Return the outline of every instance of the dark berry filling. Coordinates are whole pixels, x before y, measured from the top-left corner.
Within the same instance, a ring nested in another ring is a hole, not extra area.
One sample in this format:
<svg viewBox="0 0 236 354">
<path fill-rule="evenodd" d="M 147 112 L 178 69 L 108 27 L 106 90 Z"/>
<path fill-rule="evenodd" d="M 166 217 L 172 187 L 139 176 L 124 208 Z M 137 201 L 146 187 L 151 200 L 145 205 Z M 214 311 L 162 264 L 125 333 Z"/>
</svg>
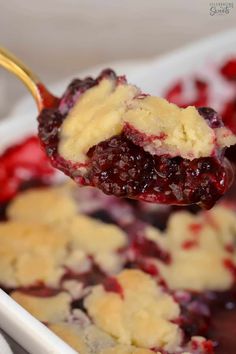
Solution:
<svg viewBox="0 0 236 354">
<path fill-rule="evenodd" d="M 199 335 L 202 336 L 206 336 L 208 333 L 210 321 L 210 310 L 208 300 L 206 294 L 199 294 L 189 293 L 182 298 L 177 293 L 176 300 L 180 304 L 181 310 L 181 315 L 177 321 L 177 322 L 184 331 L 185 339 L 187 341 L 193 336 Z"/>
<path fill-rule="evenodd" d="M 209 126 L 213 129 L 223 127 L 223 123 L 222 119 L 217 112 L 213 109 L 209 107 L 199 107 L 198 110 L 199 114 L 206 120 Z"/>
<path fill-rule="evenodd" d="M 236 345 L 235 328 L 234 324 L 236 320 L 236 292 L 234 287 L 231 290 L 223 292 L 206 292 L 201 294 L 193 293 L 176 293 L 176 301 L 181 305 L 181 315 L 177 322 L 184 331 L 185 337 L 187 341 L 193 336 L 201 335 L 209 339 L 213 345 L 211 353 L 216 354 L 234 354 Z"/>
<path fill-rule="evenodd" d="M 85 181 L 86 184 L 90 184 L 97 187 L 107 194 L 112 194 L 119 197 L 128 197 L 157 203 L 176 204 L 193 204 L 197 203 L 206 208 L 210 208 L 226 191 L 230 182 L 231 174 L 231 169 L 219 159 L 215 157 L 200 158 L 191 161 L 180 157 L 171 158 L 163 156 L 153 156 L 126 138 L 124 133 L 99 144 L 89 152 L 90 162 Z"/>
<path fill-rule="evenodd" d="M 132 251 L 137 262 L 140 258 L 145 257 L 156 258 L 167 264 L 170 264 L 171 260 L 171 258 L 170 254 L 166 251 L 162 249 L 153 241 L 148 239 L 143 235 L 139 233 L 137 233 L 133 235 L 132 240 L 130 246 L 130 248 Z"/>
<path fill-rule="evenodd" d="M 232 99 L 234 100 L 231 100 L 225 104 L 222 114 L 223 121 L 225 125 L 226 126 L 232 130 L 235 135 L 236 133 L 236 98 Z M 236 163 L 236 145 L 232 145 L 234 146 L 229 147 L 226 152 L 226 155 L 229 160 L 235 163 Z"/>
<path fill-rule="evenodd" d="M 216 343 L 214 354 L 219 354 L 234 354 L 236 346 L 236 329 L 235 325 L 236 319 L 236 290 L 234 287 L 232 290 L 220 293 L 214 293 L 210 307 L 211 311 L 211 315 L 210 324 L 208 332 L 209 337 L 213 339 Z"/>
</svg>

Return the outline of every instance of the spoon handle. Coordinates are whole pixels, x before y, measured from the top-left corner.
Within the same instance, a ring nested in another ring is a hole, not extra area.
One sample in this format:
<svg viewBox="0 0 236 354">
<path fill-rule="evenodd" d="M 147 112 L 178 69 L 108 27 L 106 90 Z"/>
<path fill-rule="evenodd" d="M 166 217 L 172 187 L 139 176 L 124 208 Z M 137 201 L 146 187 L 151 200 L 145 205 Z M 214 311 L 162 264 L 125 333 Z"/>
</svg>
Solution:
<svg viewBox="0 0 236 354">
<path fill-rule="evenodd" d="M 56 105 L 59 99 L 52 95 L 40 81 L 36 74 L 33 73 L 29 68 L 10 52 L 4 48 L 0 47 L 0 65 L 7 70 L 12 73 L 19 79 L 23 82 L 33 97 L 37 105 L 39 113 L 43 108 L 50 108 Z"/>
</svg>

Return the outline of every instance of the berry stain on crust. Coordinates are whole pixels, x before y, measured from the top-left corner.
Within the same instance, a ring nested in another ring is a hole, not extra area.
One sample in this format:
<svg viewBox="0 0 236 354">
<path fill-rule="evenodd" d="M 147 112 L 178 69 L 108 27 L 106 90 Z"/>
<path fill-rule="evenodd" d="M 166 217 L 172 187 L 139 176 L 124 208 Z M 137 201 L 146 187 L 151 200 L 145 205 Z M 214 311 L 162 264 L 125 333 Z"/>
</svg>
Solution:
<svg viewBox="0 0 236 354">
<path fill-rule="evenodd" d="M 106 278 L 103 284 L 104 289 L 108 292 L 113 292 L 119 294 L 121 297 L 122 299 L 124 296 L 123 289 L 119 282 L 118 281 L 115 277 L 108 277 L 110 278 Z"/>
<path fill-rule="evenodd" d="M 59 169 L 72 178 L 80 185 L 89 185 L 99 188 L 106 194 L 110 194 L 119 197 L 126 197 L 156 203 L 179 205 L 198 204 L 205 208 L 211 208 L 220 197 L 228 190 L 233 178 L 232 170 L 223 153 L 224 149 L 220 148 L 208 156 L 189 159 L 182 156 L 172 156 L 167 153 L 152 154 L 144 148 L 144 145 L 155 140 L 151 134 L 147 137 L 127 122 L 119 133 L 98 142 L 86 151 L 86 161 L 73 161 L 62 156 L 59 150 L 62 126 L 68 115 L 86 91 L 97 87 L 105 79 L 109 79 L 114 87 L 122 86 L 126 88 L 127 84 L 125 77 L 119 77 L 110 69 L 103 71 L 96 79 L 88 78 L 82 80 L 76 79 L 71 83 L 59 102 L 57 107 L 43 110 L 38 118 L 39 124 L 39 137 L 53 166 Z M 204 107 L 198 109 L 198 114 L 207 122 L 206 129 L 220 129 L 224 126 L 219 116 L 213 109 Z M 136 92 L 133 97 L 140 102 L 149 97 Z M 165 141 L 166 137 L 165 131 L 155 136 L 161 141 Z M 91 130 L 91 135 L 95 132 Z"/>
</svg>

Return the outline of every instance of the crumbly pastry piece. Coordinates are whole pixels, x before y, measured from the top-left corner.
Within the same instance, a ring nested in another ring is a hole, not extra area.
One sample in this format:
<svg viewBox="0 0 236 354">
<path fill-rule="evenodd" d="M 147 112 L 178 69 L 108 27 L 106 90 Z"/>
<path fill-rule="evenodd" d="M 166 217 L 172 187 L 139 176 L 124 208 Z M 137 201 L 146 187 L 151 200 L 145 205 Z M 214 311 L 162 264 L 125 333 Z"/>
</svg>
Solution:
<svg viewBox="0 0 236 354">
<path fill-rule="evenodd" d="M 180 308 L 170 295 L 164 293 L 150 276 L 139 270 L 123 270 L 116 278 L 122 290 L 122 294 L 111 292 L 107 292 L 101 285 L 95 286 L 92 290 L 91 294 L 86 297 L 84 302 L 86 309 L 96 325 L 103 330 L 116 338 L 122 344 L 134 344 L 141 347 L 148 348 L 160 348 L 173 352 L 180 344 L 182 337 L 180 329 L 172 321 L 177 318 L 180 312 Z"/>
<path fill-rule="evenodd" d="M 47 323 L 52 323 L 66 320 L 69 317 L 70 311 L 71 296 L 67 292 L 62 292 L 54 296 L 46 297 L 39 297 L 33 296 L 23 293 L 19 291 L 15 291 L 11 293 L 11 297 L 28 311 L 35 317 L 41 321 Z"/>
<path fill-rule="evenodd" d="M 71 239 L 72 244 L 82 250 L 89 254 L 94 255 L 100 254 L 102 253 L 113 252 L 120 248 L 124 247 L 127 243 L 126 234 L 120 228 L 113 224 L 106 224 L 98 220 L 93 219 L 90 217 L 81 214 L 72 218 L 67 226 L 67 231 Z"/>
<path fill-rule="evenodd" d="M 81 354 L 98 354 L 103 353 L 104 348 L 109 348 L 115 345 L 115 340 L 110 336 L 104 332 L 94 325 L 90 324 L 84 327 L 77 324 L 61 322 L 57 322 L 59 323 L 50 324 L 49 328 Z"/>
<path fill-rule="evenodd" d="M 106 274 L 111 275 L 119 273 L 121 271 L 124 264 L 125 258 L 123 255 L 116 252 L 108 252 L 102 253 L 103 252 L 96 254 L 95 253 L 94 260 L 101 268 Z"/>
<path fill-rule="evenodd" d="M 235 212 L 227 206 L 219 205 L 214 208 L 210 211 L 195 216 L 187 212 L 177 212 L 171 216 L 167 227 L 166 238 L 166 246 L 171 256 L 171 262 L 167 264 L 157 261 L 159 271 L 171 289 L 186 289 L 199 291 L 212 290 L 226 290 L 230 288 L 235 280 L 232 270 L 227 266 L 227 262 L 232 263 L 232 268 L 235 263 L 235 255 L 234 247 L 236 231 L 236 225 Z"/>
<path fill-rule="evenodd" d="M 66 264 L 74 267 L 79 264 L 79 259 L 84 253 L 84 256 L 88 255 L 93 256 L 94 261 L 108 274 L 113 274 L 118 272 L 122 269 L 123 257 L 117 254 L 118 250 L 127 245 L 127 235 L 118 226 L 111 224 L 106 224 L 102 222 L 81 214 L 72 218 L 66 226 L 65 232 L 67 232 L 70 239 L 70 246 L 73 251 Z"/>
<path fill-rule="evenodd" d="M 202 214 L 203 217 L 206 222 L 211 225 L 216 230 L 219 237 L 220 242 L 227 246 L 234 246 L 235 242 L 236 230 L 236 217 L 235 219 L 236 206 L 232 204 L 223 203 L 218 205 L 210 211 L 206 213 Z"/>
<path fill-rule="evenodd" d="M 56 230 L 54 230 L 46 225 L 31 223 L 12 221 L 0 223 L 0 282 L 6 286 L 10 287 L 34 285 L 40 281 L 48 285 L 55 286 L 64 272 L 62 265 L 64 261 L 67 252 L 66 248 L 68 241 L 67 237 L 64 233 L 60 233 Z"/>
<path fill-rule="evenodd" d="M 84 295 L 84 287 L 83 283 L 78 281 L 79 280 L 71 279 L 67 279 L 69 280 L 64 280 L 62 283 L 62 288 L 63 290 L 68 292 L 71 296 L 73 300 L 76 300 L 82 298 Z"/>
<path fill-rule="evenodd" d="M 8 208 L 7 213 L 9 218 L 15 220 L 22 220 L 34 222 L 38 222 L 50 224 L 60 223 L 64 223 L 67 219 L 76 214 L 78 210 L 78 206 L 72 196 L 73 191 L 67 184 L 62 186 L 56 187 L 47 187 L 36 189 L 31 189 L 23 192 L 17 195 L 10 204 Z"/>
<path fill-rule="evenodd" d="M 69 253 L 64 262 L 64 265 L 76 273 L 84 273 L 88 272 L 91 268 L 91 261 L 86 253 L 80 249 L 74 247 Z M 68 248 L 71 248 L 70 243 L 69 241 L 68 244 Z"/>
</svg>

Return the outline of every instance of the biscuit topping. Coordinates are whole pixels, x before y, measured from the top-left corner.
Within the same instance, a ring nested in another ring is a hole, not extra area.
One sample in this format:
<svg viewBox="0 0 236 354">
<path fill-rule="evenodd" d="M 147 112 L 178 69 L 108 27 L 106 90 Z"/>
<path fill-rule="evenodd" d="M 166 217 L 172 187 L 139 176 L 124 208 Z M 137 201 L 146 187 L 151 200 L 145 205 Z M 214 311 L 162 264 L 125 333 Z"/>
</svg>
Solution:
<svg viewBox="0 0 236 354">
<path fill-rule="evenodd" d="M 92 292 L 85 300 L 85 307 L 97 326 L 116 338 L 121 344 L 134 344 L 138 346 L 149 348 L 156 347 L 172 351 L 177 348 L 181 341 L 181 333 L 178 327 L 172 321 L 178 317 L 180 311 L 179 306 L 175 302 L 170 295 L 164 293 L 148 275 L 138 270 L 125 270 L 119 274 L 116 278 L 123 290 L 123 297 L 113 292 L 107 292 L 103 287 L 99 285 L 93 288 Z"/>
<path fill-rule="evenodd" d="M 235 214 L 232 209 L 219 205 L 210 211 L 194 216 L 186 212 L 178 212 L 171 216 L 167 229 L 166 237 L 167 249 L 171 256 L 172 261 L 167 265 L 158 261 L 158 268 L 168 285 L 172 289 L 189 289 L 198 291 L 213 290 L 225 290 L 231 287 L 235 281 L 233 273 L 226 265 L 225 260 L 231 261 L 236 266 L 234 253 L 235 249 L 234 243 L 236 232 L 236 225 Z M 228 252 L 231 244 L 232 253 Z"/>
<path fill-rule="evenodd" d="M 30 224 L 23 222 L 8 221 L 0 224 L 0 267 L 2 271 L 0 273 L 0 282 L 10 287 L 33 285 L 40 281 L 52 286 L 56 285 L 64 272 L 62 266 L 66 253 L 67 238 L 66 235 L 50 228 L 48 226 L 34 223 Z"/>
<path fill-rule="evenodd" d="M 11 294 L 12 298 L 16 301 L 27 310 L 34 316 L 41 321 L 46 323 L 51 322 L 51 323 L 66 320 L 69 315 L 70 311 L 70 306 L 71 298 L 68 293 L 60 293 L 54 296 L 48 297 L 36 297 L 25 294 L 18 291 L 16 291 Z"/>
<path fill-rule="evenodd" d="M 189 159 L 211 156 L 218 145 L 231 144 L 236 143 L 236 139 L 228 129 L 219 127 L 215 130 L 210 127 L 204 118 L 200 115 L 195 107 L 190 107 L 182 109 L 173 104 L 168 103 L 165 99 L 152 96 L 140 96 L 141 92 L 136 87 L 126 83 L 116 84 L 113 79 L 106 78 L 83 94 L 69 113 L 62 125 L 60 133 L 59 153 L 65 159 L 75 162 L 84 163 L 87 158 L 86 156 L 90 148 L 101 142 L 121 133 L 128 125 L 128 129 L 133 129 L 140 138 L 140 143 L 137 136 L 135 140 L 137 144 L 141 143 L 145 150 L 154 155 L 168 155 L 172 157 L 179 156 Z M 227 139 L 223 139 L 226 134 L 232 137 L 232 141 L 227 143 Z M 132 141 L 132 135 L 130 132 L 129 135 Z M 223 128 L 224 133 L 220 133 Z"/>
</svg>

